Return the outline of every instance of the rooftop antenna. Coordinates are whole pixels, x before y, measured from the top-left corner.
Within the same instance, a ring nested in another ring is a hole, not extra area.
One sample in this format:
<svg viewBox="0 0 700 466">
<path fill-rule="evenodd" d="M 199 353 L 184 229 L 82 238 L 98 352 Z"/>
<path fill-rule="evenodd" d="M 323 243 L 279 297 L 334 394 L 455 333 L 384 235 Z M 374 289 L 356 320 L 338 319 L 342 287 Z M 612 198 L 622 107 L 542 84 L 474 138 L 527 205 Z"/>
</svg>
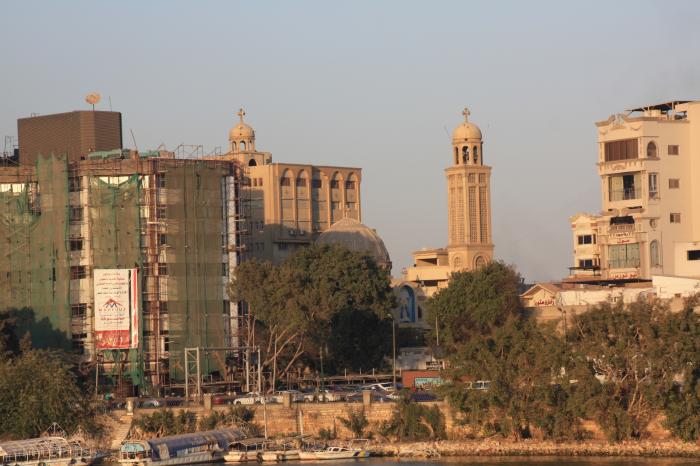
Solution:
<svg viewBox="0 0 700 466">
<path fill-rule="evenodd" d="M 138 152 L 138 149 L 134 135 L 133 131 L 130 127 L 130 131 L 131 135 L 135 150 Z"/>
<path fill-rule="evenodd" d="M 92 109 L 94 112 L 95 108 L 95 104 L 100 103 L 98 102 L 102 99 L 99 93 L 90 93 L 84 98 L 87 103 L 92 105 Z"/>
<path fill-rule="evenodd" d="M 109 104 L 109 108 L 111 112 L 112 110 L 112 105 L 111 96 L 108 96 Z"/>
</svg>

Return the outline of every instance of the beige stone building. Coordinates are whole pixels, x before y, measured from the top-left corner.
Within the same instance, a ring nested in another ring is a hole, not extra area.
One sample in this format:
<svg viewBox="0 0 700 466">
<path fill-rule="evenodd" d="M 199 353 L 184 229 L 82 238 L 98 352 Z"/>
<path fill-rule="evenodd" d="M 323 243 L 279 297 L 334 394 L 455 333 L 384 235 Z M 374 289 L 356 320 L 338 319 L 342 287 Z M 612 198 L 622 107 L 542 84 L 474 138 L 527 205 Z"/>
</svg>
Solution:
<svg viewBox="0 0 700 466">
<path fill-rule="evenodd" d="M 361 222 L 361 169 L 352 167 L 322 166 L 302 164 L 273 163 L 271 153 L 256 150 L 255 130 L 244 121 L 245 112 L 241 109 L 238 114 L 241 121 L 229 132 L 229 152 L 222 157 L 238 161 L 244 168 L 245 174 L 240 193 L 243 207 L 242 241 L 245 245 L 243 260 L 253 257 L 278 263 L 299 248 L 310 244 L 323 232 L 345 217 Z"/>
<path fill-rule="evenodd" d="M 405 325 L 427 326 L 423 305 L 424 301 L 440 289 L 446 287 L 452 272 L 473 270 L 484 265 L 492 260 L 494 247 L 492 239 L 490 197 L 490 183 L 491 167 L 484 165 L 483 141 L 481 130 L 468 119 L 470 112 L 465 108 L 463 112 L 464 120 L 453 132 L 449 167 L 445 169 L 448 193 L 448 244 L 446 248 L 423 249 L 413 253 L 414 265 L 405 270 L 402 280 L 395 281 L 395 287 L 400 305 L 396 312 L 398 321 Z"/>
<path fill-rule="evenodd" d="M 602 211 L 598 215 L 578 214 L 570 218 L 574 245 L 574 262 L 569 280 L 582 282 L 651 279 L 652 275 L 666 275 L 696 277 L 700 275 L 700 101 L 674 101 L 632 109 L 596 123 L 598 131 L 598 171 L 601 178 Z"/>
</svg>

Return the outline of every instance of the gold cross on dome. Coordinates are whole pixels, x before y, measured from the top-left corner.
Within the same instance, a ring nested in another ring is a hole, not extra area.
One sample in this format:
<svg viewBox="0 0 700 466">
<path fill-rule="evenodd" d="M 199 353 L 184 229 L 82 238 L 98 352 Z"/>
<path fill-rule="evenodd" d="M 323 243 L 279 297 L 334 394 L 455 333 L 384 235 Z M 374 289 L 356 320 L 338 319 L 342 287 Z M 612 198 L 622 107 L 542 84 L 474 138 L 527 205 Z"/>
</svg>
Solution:
<svg viewBox="0 0 700 466">
<path fill-rule="evenodd" d="M 465 121 L 466 122 L 468 122 L 468 118 L 470 114 L 469 108 L 465 107 L 462 113 L 464 115 Z"/>
<path fill-rule="evenodd" d="M 243 108 L 240 108 L 238 113 L 236 114 L 239 116 L 241 123 L 243 122 L 243 118 L 245 115 L 246 114 Z"/>
</svg>

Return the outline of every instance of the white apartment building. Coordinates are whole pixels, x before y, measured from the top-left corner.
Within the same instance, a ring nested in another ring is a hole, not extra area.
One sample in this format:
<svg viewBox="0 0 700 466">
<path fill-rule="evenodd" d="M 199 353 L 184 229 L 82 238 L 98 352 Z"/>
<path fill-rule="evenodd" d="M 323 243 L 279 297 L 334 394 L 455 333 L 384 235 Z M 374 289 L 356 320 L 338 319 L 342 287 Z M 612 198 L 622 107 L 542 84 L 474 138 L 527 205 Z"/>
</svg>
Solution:
<svg viewBox="0 0 700 466">
<path fill-rule="evenodd" d="M 571 269 L 570 281 L 594 282 L 599 281 L 651 279 L 652 275 L 700 277 L 700 101 L 675 101 L 633 109 L 596 123 L 598 130 L 598 169 L 601 180 L 602 211 L 596 215 L 583 213 L 570 217 L 574 249 L 574 265 Z"/>
</svg>

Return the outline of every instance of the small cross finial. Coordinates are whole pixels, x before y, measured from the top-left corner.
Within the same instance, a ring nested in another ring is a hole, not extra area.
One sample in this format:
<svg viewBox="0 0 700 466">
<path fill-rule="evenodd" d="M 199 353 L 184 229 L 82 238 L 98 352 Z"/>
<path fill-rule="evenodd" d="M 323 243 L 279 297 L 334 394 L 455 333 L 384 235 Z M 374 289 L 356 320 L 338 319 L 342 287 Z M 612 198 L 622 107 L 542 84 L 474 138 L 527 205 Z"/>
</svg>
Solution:
<svg viewBox="0 0 700 466">
<path fill-rule="evenodd" d="M 243 118 L 245 115 L 246 114 L 243 108 L 240 108 L 238 113 L 236 114 L 239 116 L 241 124 L 243 122 Z"/>
<path fill-rule="evenodd" d="M 464 117 L 465 121 L 465 123 L 468 122 L 468 118 L 470 114 L 469 108 L 465 107 L 462 113 Z"/>
</svg>

